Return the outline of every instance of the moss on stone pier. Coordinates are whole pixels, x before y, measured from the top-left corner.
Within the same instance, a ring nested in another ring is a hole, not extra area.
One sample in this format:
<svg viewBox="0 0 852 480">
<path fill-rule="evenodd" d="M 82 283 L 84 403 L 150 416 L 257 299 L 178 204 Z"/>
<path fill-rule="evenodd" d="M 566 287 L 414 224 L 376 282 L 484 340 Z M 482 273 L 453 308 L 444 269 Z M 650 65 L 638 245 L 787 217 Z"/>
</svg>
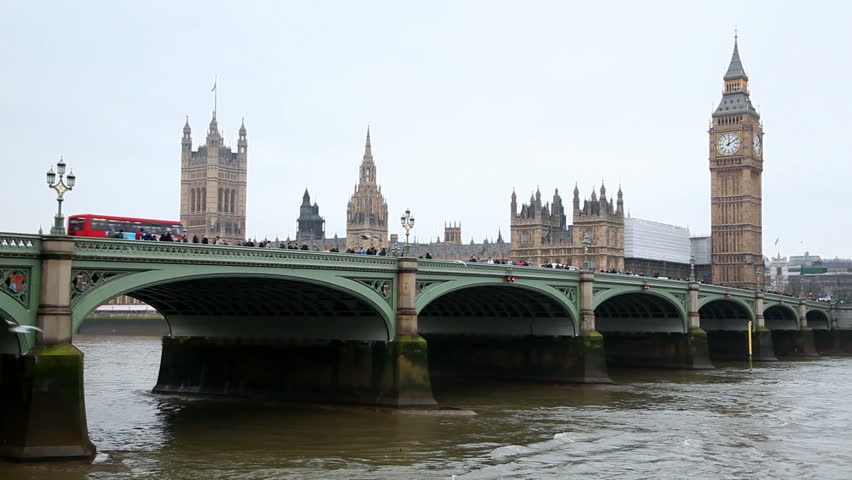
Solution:
<svg viewBox="0 0 852 480">
<path fill-rule="evenodd" d="M 0 426 L 0 456 L 24 460 L 63 458 L 92 458 L 97 451 L 88 437 L 83 386 L 83 354 L 71 344 L 53 345 L 37 345 L 23 356 L 5 355 L 0 356 L 0 409 L 5 412 L 16 412 L 16 415 L 7 415 Z"/>
</svg>

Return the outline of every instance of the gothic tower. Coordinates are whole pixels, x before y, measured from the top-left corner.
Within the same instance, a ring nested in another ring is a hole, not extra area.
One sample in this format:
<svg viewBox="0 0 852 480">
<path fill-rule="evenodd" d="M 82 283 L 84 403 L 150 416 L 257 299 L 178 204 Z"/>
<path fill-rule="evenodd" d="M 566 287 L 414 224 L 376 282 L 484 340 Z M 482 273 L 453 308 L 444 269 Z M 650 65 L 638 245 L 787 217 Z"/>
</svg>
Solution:
<svg viewBox="0 0 852 480">
<path fill-rule="evenodd" d="M 347 248 L 358 250 L 371 247 L 378 249 L 388 247 L 388 214 L 387 205 L 381 193 L 381 187 L 377 184 L 376 175 L 376 167 L 372 156 L 370 132 L 368 127 L 365 147 L 365 151 L 359 170 L 359 182 L 349 202 L 347 210 Z"/>
<path fill-rule="evenodd" d="M 620 186 L 617 195 L 617 202 L 607 198 L 607 190 L 602 181 L 599 198 L 594 188 L 591 194 L 591 199 L 584 201 L 583 208 L 579 210 L 579 201 L 578 192 L 575 187 L 575 196 L 572 235 L 573 246 L 578 247 L 575 254 L 574 264 L 581 265 L 580 255 L 584 254 L 583 249 L 583 241 L 589 242 L 588 254 L 590 265 L 593 270 L 604 269 L 624 270 L 624 220 L 623 193 Z"/>
<path fill-rule="evenodd" d="M 449 225 L 445 223 L 444 228 L 444 243 L 451 244 L 455 244 L 460 245 L 462 242 L 461 228 L 461 224 L 453 222 L 453 223 Z"/>
<path fill-rule="evenodd" d="M 713 283 L 753 289 L 757 278 L 757 270 L 763 266 L 762 245 L 762 215 L 761 211 L 762 193 L 761 179 L 763 167 L 763 134 L 760 116 L 751 103 L 748 86 L 748 78 L 741 62 L 736 38 L 729 67 L 724 77 L 724 89 L 722 99 L 714 113 L 709 131 L 709 164 L 711 175 L 711 211 L 712 279 Z"/>
<path fill-rule="evenodd" d="M 242 243 L 245 237 L 247 150 L 246 129 L 243 121 L 240 127 L 236 152 L 225 146 L 218 126 L 215 109 L 209 126 L 206 143 L 194 151 L 192 147 L 191 129 L 187 118 L 183 131 L 181 159 L 181 193 L 180 220 L 190 238 L 196 235 L 201 239 L 206 235 L 212 243 L 218 235 L 229 244 Z"/>
<path fill-rule="evenodd" d="M 319 207 L 317 203 L 312 204 L 308 190 L 306 189 L 303 196 L 303 201 L 300 207 L 300 214 L 297 220 L 298 229 L 296 236 L 297 242 L 312 245 L 312 243 L 325 238 L 324 226 L 325 220 L 319 214 Z"/>
</svg>

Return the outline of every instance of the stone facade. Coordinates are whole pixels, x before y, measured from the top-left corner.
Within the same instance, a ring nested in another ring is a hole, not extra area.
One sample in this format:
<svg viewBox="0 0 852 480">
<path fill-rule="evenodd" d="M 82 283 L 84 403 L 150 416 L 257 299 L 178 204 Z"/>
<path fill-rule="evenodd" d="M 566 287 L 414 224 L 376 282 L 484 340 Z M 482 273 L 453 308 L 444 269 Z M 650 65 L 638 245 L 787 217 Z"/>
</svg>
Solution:
<svg viewBox="0 0 852 480">
<path fill-rule="evenodd" d="M 779 252 L 778 256 L 772 258 L 769 266 L 769 270 L 766 274 L 767 280 L 767 290 L 776 293 L 791 294 L 793 293 L 789 286 L 789 266 L 790 264 L 787 257 L 782 257 Z"/>
<path fill-rule="evenodd" d="M 319 215 L 319 207 L 317 203 L 312 204 L 308 190 L 306 189 L 303 196 L 303 200 L 300 209 L 300 214 L 297 220 L 298 229 L 296 236 L 296 241 L 300 244 L 313 245 L 316 241 L 325 239 L 325 235 L 324 226 L 325 222 L 324 218 Z"/>
<path fill-rule="evenodd" d="M 214 111 L 209 127 L 205 144 L 193 150 L 190 125 L 188 119 L 183 129 L 181 160 L 181 194 L 180 219 L 190 238 L 196 235 L 201 239 L 206 235 L 212 242 L 218 236 L 230 244 L 241 243 L 245 240 L 246 216 L 246 195 L 247 149 L 246 130 L 244 121 L 239 130 L 237 152 L 225 146 Z"/>
<path fill-rule="evenodd" d="M 709 164 L 711 175 L 711 201 L 712 279 L 714 283 L 743 288 L 753 288 L 763 266 L 762 243 L 762 209 L 763 133 L 760 117 L 750 101 L 747 76 L 741 63 L 735 38 L 733 55 L 724 80 L 725 86 L 722 99 L 713 115 L 709 135 Z"/>
<path fill-rule="evenodd" d="M 348 204 L 347 213 L 347 228 L 346 247 L 357 250 L 372 247 L 379 250 L 388 246 L 388 208 L 376 179 L 376 167 L 372 156 L 370 132 L 368 127 L 365 147 L 365 151 L 359 171 L 359 182 Z"/>
<path fill-rule="evenodd" d="M 585 200 L 581 209 L 579 191 L 575 186 L 572 209 L 573 225 L 568 225 L 563 203 L 557 188 L 551 202 L 542 205 L 541 192 L 537 191 L 530 199 L 530 203 L 522 205 L 519 212 L 515 191 L 511 198 L 511 261 L 526 261 L 532 264 L 556 263 L 582 267 L 584 260 L 584 239 L 589 241 L 588 256 L 591 270 L 624 270 L 624 215 L 623 194 L 620 188 L 617 193 L 617 200 L 607 199 L 606 189 L 603 184 L 600 189 L 600 196 L 593 190 L 590 198 Z"/>
</svg>

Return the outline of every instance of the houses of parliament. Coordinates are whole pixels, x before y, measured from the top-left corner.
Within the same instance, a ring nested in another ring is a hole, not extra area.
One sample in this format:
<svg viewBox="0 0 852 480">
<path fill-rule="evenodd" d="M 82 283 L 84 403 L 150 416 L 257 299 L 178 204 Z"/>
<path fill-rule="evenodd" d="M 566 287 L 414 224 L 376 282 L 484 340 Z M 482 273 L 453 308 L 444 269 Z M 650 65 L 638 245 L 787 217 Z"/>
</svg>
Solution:
<svg viewBox="0 0 852 480">
<path fill-rule="evenodd" d="M 708 157 L 711 182 L 711 234 L 709 238 L 708 275 L 716 283 L 739 287 L 752 287 L 758 280 L 762 264 L 762 206 L 763 134 L 760 116 L 751 102 L 747 75 L 740 58 L 736 36 L 733 53 L 723 80 L 722 98 L 712 116 L 708 137 Z M 514 190 L 510 198 L 510 241 L 506 242 L 499 231 L 494 240 L 463 244 L 460 223 L 445 224 L 444 238 L 411 246 L 415 255 L 428 253 L 435 258 L 466 260 L 472 258 L 520 261 L 536 264 L 555 263 L 580 267 L 586 260 L 594 270 L 630 270 L 631 261 L 652 259 L 632 259 L 626 252 L 624 227 L 632 221 L 626 213 L 621 185 L 613 196 L 603 184 L 581 200 L 579 187 L 575 186 L 570 207 L 565 206 L 557 188 L 548 202 L 537 189 L 527 202 L 520 203 Z M 193 150 L 190 122 L 184 126 L 182 142 L 180 219 L 190 236 L 220 237 L 230 244 L 242 242 L 246 233 L 247 144 L 245 124 L 239 128 L 236 152 L 224 144 L 214 111 L 204 144 Z M 346 208 L 346 238 L 326 236 L 325 222 L 307 190 L 303 194 L 295 242 L 314 248 L 358 251 L 370 248 L 391 252 L 398 243 L 397 235 L 389 235 L 388 204 L 382 193 L 368 128 L 356 185 Z M 690 261 L 680 259 L 681 268 Z"/>
</svg>

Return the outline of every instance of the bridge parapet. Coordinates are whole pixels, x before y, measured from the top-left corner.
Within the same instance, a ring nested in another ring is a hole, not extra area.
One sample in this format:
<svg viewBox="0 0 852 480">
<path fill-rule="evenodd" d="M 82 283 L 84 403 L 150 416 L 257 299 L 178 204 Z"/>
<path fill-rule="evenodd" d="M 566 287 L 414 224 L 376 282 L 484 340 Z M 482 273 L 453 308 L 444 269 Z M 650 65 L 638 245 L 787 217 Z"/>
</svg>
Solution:
<svg viewBox="0 0 852 480">
<path fill-rule="evenodd" d="M 27 256 L 39 255 L 41 247 L 41 237 L 37 235 L 18 234 L 10 233 L 0 233 L 0 253 L 13 255 L 17 254 Z"/>
<path fill-rule="evenodd" d="M 555 281 L 562 281 L 579 282 L 579 271 L 574 270 L 556 269 L 514 265 L 456 261 L 418 259 L 418 272 L 425 275 L 454 275 L 485 276 L 489 277 L 504 276 L 510 273 L 515 276 L 522 276 L 529 279 Z"/>
<path fill-rule="evenodd" d="M 86 238 L 74 241 L 74 259 L 144 262 L 160 262 L 165 260 L 178 263 L 188 263 L 209 262 L 223 265 L 232 264 L 249 264 L 278 265 L 319 269 L 327 268 L 384 271 L 391 272 L 397 270 L 397 257 L 371 256 L 341 253 L 319 252 L 284 249 L 232 246 L 191 244 L 148 241 Z"/>
</svg>

